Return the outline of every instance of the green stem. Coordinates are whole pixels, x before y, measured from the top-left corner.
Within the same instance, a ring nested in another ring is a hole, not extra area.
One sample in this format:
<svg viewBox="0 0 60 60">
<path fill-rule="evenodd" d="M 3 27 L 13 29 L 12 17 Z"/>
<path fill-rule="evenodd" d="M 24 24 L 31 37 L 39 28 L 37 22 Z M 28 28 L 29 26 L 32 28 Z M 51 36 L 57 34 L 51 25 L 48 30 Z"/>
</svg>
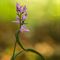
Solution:
<svg viewBox="0 0 60 60">
<path fill-rule="evenodd" d="M 39 55 L 41 59 L 44 60 L 46 59 L 38 52 L 32 49 L 25 49 L 25 51 L 23 50 L 21 51 L 15 55 L 15 59 L 19 54 L 21 55 L 25 52 L 29 52 L 29 51 L 34 53 L 38 55 L 38 57 Z"/>
<path fill-rule="evenodd" d="M 13 55 L 11 59 L 11 60 L 15 60 L 15 55 L 16 43 L 18 43 L 20 47 L 24 50 L 25 50 L 25 49 L 19 40 L 19 35 L 20 31 L 18 30 L 16 33 L 16 41 L 14 47 Z M 20 54 L 20 53 L 19 52 L 19 54 Z"/>
<path fill-rule="evenodd" d="M 15 42 L 14 49 L 12 58 L 10 59 L 12 60 L 16 60 L 14 58 L 16 46 L 16 40 Z"/>
<path fill-rule="evenodd" d="M 19 55 L 21 55 L 26 51 L 23 50 L 21 51 L 14 56 L 15 58 Z"/>
<path fill-rule="evenodd" d="M 32 49 L 25 49 L 19 40 L 19 35 L 20 31 L 18 30 L 16 33 L 16 40 L 14 50 L 13 55 L 11 60 L 15 60 L 15 59 L 19 54 L 30 51 L 31 52 L 32 52 L 40 56 L 42 60 L 45 60 L 43 56 L 39 53 L 36 51 Z M 16 43 L 20 44 L 19 45 L 23 50 L 18 53 L 15 55 L 15 53 Z"/>
<path fill-rule="evenodd" d="M 30 51 L 40 56 L 42 60 L 45 60 L 43 56 L 39 53 L 36 51 L 32 49 L 25 49 L 19 40 L 19 36 L 18 36 L 20 31 L 17 31 L 16 36 L 16 40 L 19 45 L 23 50 L 23 51 L 20 51 L 15 57 L 20 54 L 24 51 L 26 51 L 26 52 Z"/>
<path fill-rule="evenodd" d="M 25 50 L 25 49 L 19 40 L 19 31 L 20 33 L 19 29 L 16 33 L 16 40 L 19 46 L 24 50 Z"/>
</svg>

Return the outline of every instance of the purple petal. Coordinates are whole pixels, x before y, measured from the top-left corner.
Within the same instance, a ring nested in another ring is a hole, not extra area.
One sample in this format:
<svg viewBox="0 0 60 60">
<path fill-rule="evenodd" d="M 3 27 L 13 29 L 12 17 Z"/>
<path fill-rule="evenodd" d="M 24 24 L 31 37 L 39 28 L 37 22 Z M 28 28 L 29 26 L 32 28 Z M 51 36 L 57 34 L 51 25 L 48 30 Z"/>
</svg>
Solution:
<svg viewBox="0 0 60 60">
<path fill-rule="evenodd" d="M 20 11 L 22 14 L 23 10 L 23 6 L 20 6 Z"/>
<path fill-rule="evenodd" d="M 16 4 L 16 9 L 18 13 L 21 13 L 23 11 L 23 7 L 19 5 L 19 3 Z"/>
<path fill-rule="evenodd" d="M 26 27 L 25 25 L 22 25 L 20 29 L 21 32 L 29 32 L 29 31 Z"/>
<path fill-rule="evenodd" d="M 17 13 L 20 9 L 20 7 L 19 3 L 16 3 L 16 7 Z"/>
<path fill-rule="evenodd" d="M 25 12 L 22 16 L 22 20 L 25 20 L 27 17 L 27 12 Z"/>
<path fill-rule="evenodd" d="M 26 6 L 22 6 L 18 4 L 20 3 L 16 3 L 16 10 L 18 14 L 21 13 L 25 13 L 26 11 Z"/>
<path fill-rule="evenodd" d="M 23 15 L 22 18 L 22 20 L 25 20 L 27 16 Z"/>
</svg>

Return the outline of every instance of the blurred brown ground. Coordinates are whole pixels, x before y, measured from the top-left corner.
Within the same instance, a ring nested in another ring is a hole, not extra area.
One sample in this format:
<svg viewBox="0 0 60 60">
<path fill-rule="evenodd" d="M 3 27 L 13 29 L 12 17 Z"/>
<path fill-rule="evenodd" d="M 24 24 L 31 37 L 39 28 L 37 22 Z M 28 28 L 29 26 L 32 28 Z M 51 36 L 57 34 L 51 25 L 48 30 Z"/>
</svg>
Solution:
<svg viewBox="0 0 60 60">
<path fill-rule="evenodd" d="M 51 21 L 48 23 L 44 23 L 43 25 L 39 26 L 33 27 L 33 31 L 30 32 L 30 37 L 26 37 L 28 36 L 24 34 L 26 33 L 22 33 L 21 35 L 22 41 L 25 47 L 27 48 L 31 47 L 29 48 L 33 48 L 40 53 L 47 59 L 45 60 L 60 60 L 60 21 L 59 20 L 57 21 Z M 15 32 L 17 29 L 17 25 L 15 23 L 7 22 L 0 22 L 0 60 L 10 60 L 10 59 L 12 55 L 14 45 L 15 39 Z M 24 54 L 23 57 L 22 55 L 20 59 L 20 55 L 18 59 L 17 57 L 17 60 L 23 60 L 27 59 L 26 56 L 30 56 L 34 55 L 32 54 L 28 53 L 30 54 Z M 21 48 L 20 49 L 18 45 L 17 47 L 17 50 L 20 50 Z M 32 57 L 27 57 L 31 59 Z M 33 60 L 34 60 L 34 58 L 32 59 Z"/>
</svg>

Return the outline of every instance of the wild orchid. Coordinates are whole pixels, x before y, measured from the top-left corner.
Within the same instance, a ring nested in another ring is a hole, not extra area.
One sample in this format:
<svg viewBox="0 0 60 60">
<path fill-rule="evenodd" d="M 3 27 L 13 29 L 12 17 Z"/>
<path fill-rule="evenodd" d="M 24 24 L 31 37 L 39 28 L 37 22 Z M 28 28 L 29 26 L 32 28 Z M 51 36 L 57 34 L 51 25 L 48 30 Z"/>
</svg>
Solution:
<svg viewBox="0 0 60 60">
<path fill-rule="evenodd" d="M 16 7 L 17 14 L 16 21 L 12 21 L 18 24 L 20 24 L 20 32 L 28 32 L 30 30 L 26 28 L 28 27 L 25 26 L 25 21 L 27 17 L 27 11 L 25 10 L 27 10 L 26 6 L 20 6 L 17 2 Z"/>
<path fill-rule="evenodd" d="M 15 22 L 17 24 L 19 24 L 19 28 L 16 32 L 16 36 L 15 34 L 16 38 L 16 40 L 14 48 L 13 55 L 11 59 L 11 60 L 15 60 L 17 56 L 18 55 L 24 52 L 28 52 L 29 51 L 35 53 L 40 56 L 41 60 L 45 60 L 43 56 L 39 53 L 33 49 L 28 48 L 24 48 L 22 44 L 21 43 L 21 39 L 19 42 L 19 34 L 23 32 L 29 32 L 31 30 L 27 29 L 25 21 L 27 17 L 27 9 L 25 5 L 23 6 L 22 6 L 18 3 L 16 3 L 16 12 L 17 14 L 16 21 L 12 21 Z M 16 47 L 16 43 L 18 43 L 18 44 L 22 49 L 22 51 L 18 52 L 20 53 L 15 54 Z"/>
</svg>

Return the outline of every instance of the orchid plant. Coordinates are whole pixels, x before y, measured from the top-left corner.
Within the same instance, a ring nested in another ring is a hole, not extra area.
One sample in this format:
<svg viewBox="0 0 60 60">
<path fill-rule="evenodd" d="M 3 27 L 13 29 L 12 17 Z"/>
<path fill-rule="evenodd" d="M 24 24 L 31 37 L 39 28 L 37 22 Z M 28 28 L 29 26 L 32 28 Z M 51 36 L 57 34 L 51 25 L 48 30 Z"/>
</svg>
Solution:
<svg viewBox="0 0 60 60">
<path fill-rule="evenodd" d="M 27 15 L 27 10 L 26 6 L 22 6 L 18 3 L 16 3 L 16 10 L 17 14 L 16 21 L 12 21 L 15 22 L 17 24 L 19 24 L 19 28 L 16 32 L 16 33 L 15 37 L 16 35 L 16 40 L 14 48 L 13 55 L 11 59 L 12 60 L 16 60 L 16 57 L 20 54 L 25 53 L 23 52 L 28 52 L 29 51 L 34 53 L 40 56 L 41 60 L 45 60 L 43 56 L 39 53 L 33 49 L 29 48 L 24 48 L 22 44 L 21 45 L 21 40 L 19 40 L 19 34 L 23 32 L 29 32 L 30 31 L 26 26 L 25 19 L 26 21 Z M 20 51 L 20 52 L 15 54 L 16 47 L 16 43 L 17 44 L 21 47 L 22 51 Z"/>
</svg>

